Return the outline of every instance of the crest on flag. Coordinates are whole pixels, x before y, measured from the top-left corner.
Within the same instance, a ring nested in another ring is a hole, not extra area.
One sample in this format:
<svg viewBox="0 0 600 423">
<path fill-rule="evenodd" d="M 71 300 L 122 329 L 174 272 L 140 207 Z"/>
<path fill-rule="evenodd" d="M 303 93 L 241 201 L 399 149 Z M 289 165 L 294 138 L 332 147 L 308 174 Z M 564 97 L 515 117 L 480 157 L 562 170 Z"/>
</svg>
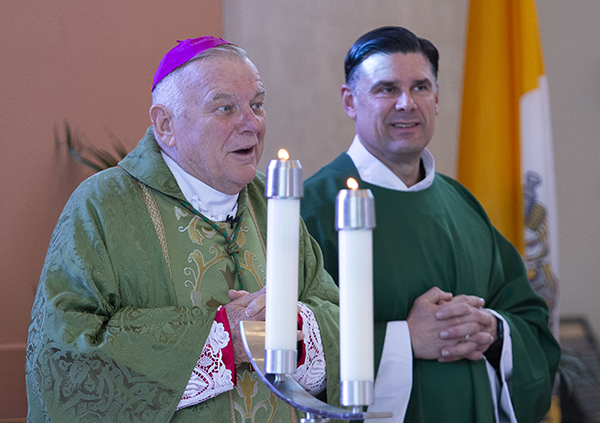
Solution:
<svg viewBox="0 0 600 423">
<path fill-rule="evenodd" d="M 549 235 L 550 230 L 547 215 L 547 206 L 539 200 L 537 189 L 543 182 L 541 175 L 532 171 L 526 172 L 523 190 L 525 203 L 525 252 L 523 256 L 527 270 L 528 278 L 534 290 L 544 298 L 550 310 L 550 328 L 559 322 L 554 322 L 555 315 L 554 310 L 558 287 L 558 282 L 552 265 L 550 240 Z"/>
</svg>

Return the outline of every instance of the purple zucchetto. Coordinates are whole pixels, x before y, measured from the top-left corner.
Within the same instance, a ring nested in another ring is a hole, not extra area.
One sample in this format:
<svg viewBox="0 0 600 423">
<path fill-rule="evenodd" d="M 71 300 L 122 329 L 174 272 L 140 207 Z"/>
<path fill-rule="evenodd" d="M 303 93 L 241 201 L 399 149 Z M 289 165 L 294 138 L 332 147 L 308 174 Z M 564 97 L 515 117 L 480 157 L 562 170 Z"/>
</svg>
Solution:
<svg viewBox="0 0 600 423">
<path fill-rule="evenodd" d="M 155 74 L 152 87 L 153 91 L 156 85 L 177 68 L 199 54 L 207 50 L 223 44 L 232 44 L 223 39 L 210 36 L 204 36 L 197 38 L 184 40 L 182 41 L 178 40 L 178 45 L 169 51 L 162 59 Z"/>
</svg>

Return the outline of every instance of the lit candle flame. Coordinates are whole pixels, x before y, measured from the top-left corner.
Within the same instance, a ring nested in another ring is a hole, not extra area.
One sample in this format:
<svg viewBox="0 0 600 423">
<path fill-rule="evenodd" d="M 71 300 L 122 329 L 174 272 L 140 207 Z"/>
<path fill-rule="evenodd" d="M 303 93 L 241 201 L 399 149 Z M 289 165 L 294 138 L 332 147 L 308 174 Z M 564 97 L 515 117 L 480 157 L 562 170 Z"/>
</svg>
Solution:
<svg viewBox="0 0 600 423">
<path fill-rule="evenodd" d="M 347 181 L 347 185 L 349 189 L 354 190 L 358 189 L 358 185 L 357 181 L 353 178 L 349 178 Z"/>
<path fill-rule="evenodd" d="M 286 161 L 289 159 L 289 155 L 287 151 L 284 149 L 280 149 L 278 152 L 278 158 L 281 160 Z"/>
</svg>

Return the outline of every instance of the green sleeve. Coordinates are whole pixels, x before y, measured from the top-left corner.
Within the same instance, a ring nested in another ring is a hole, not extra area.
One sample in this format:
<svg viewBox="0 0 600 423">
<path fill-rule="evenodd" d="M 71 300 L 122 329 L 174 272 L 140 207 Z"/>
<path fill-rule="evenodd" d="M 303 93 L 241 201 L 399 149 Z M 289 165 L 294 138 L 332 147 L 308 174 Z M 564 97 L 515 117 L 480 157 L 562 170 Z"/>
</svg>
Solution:
<svg viewBox="0 0 600 423">
<path fill-rule="evenodd" d="M 92 177 L 76 191 L 65 207 L 52 237 L 33 308 L 28 342 L 26 372 L 30 420 L 35 421 L 121 421 L 126 422 L 169 421 L 173 415 L 210 330 L 214 316 L 196 307 L 176 306 L 171 282 L 167 280 L 159 244 L 151 236 L 157 237 L 152 228 L 140 228 L 138 222 L 145 223 L 143 202 L 118 191 L 111 191 L 111 195 L 99 196 L 98 189 L 108 182 L 100 177 Z"/>
<path fill-rule="evenodd" d="M 501 264 L 501 279 L 497 281 L 499 288 L 485 306 L 495 310 L 503 316 L 509 324 L 512 347 L 513 364 L 512 387 L 512 402 L 518 421 L 540 422 L 549 408 L 554 380 L 560 358 L 560 347 L 550 330 L 548 324 L 548 310 L 545 302 L 530 286 L 522 260 L 518 252 L 510 242 L 497 231 L 495 231 Z"/>
</svg>

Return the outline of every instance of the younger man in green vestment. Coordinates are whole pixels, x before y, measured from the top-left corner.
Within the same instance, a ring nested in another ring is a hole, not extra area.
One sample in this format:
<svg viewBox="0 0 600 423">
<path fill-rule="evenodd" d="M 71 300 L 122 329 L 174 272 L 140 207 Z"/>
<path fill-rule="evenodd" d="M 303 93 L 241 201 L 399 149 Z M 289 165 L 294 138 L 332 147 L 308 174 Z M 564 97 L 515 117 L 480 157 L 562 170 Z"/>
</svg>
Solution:
<svg viewBox="0 0 600 423">
<path fill-rule="evenodd" d="M 494 228 L 477 200 L 458 182 L 435 171 L 433 157 L 426 148 L 433 134 L 435 118 L 438 112 L 438 51 L 430 42 L 403 28 L 384 27 L 369 32 L 358 39 L 347 54 L 345 64 L 346 82 L 341 91 L 344 110 L 355 122 L 357 135 L 349 149 L 306 181 L 302 213 L 308 228 L 322 248 L 326 268 L 335 279 L 338 275 L 338 236 L 334 223 L 336 195 L 350 177 L 357 179 L 360 188 L 371 190 L 375 198 L 376 226 L 373 234 L 375 349 L 376 364 L 375 403 L 368 411 L 394 411 L 393 422 L 540 422 L 550 406 L 551 391 L 561 351 L 548 327 L 548 311 L 545 303 L 530 287 L 522 260 L 516 249 Z"/>
<path fill-rule="evenodd" d="M 99 173 L 84 181 L 69 199 L 54 231 L 34 303 L 28 341 L 26 370 L 29 422 L 298 422 L 295 410 L 271 393 L 250 367 L 239 333 L 240 320 L 265 320 L 265 251 L 267 206 L 264 194 L 265 177 L 255 170 L 262 154 L 265 129 L 264 88 L 257 70 L 242 50 L 219 38 L 204 37 L 182 41 L 164 57 L 154 77 L 151 125 L 135 149 L 116 167 Z M 327 387 L 329 399 L 339 398 L 338 289 L 323 267 L 320 249 L 301 224 L 298 298 L 300 357 L 294 378 L 311 393 L 317 394 Z"/>
</svg>

